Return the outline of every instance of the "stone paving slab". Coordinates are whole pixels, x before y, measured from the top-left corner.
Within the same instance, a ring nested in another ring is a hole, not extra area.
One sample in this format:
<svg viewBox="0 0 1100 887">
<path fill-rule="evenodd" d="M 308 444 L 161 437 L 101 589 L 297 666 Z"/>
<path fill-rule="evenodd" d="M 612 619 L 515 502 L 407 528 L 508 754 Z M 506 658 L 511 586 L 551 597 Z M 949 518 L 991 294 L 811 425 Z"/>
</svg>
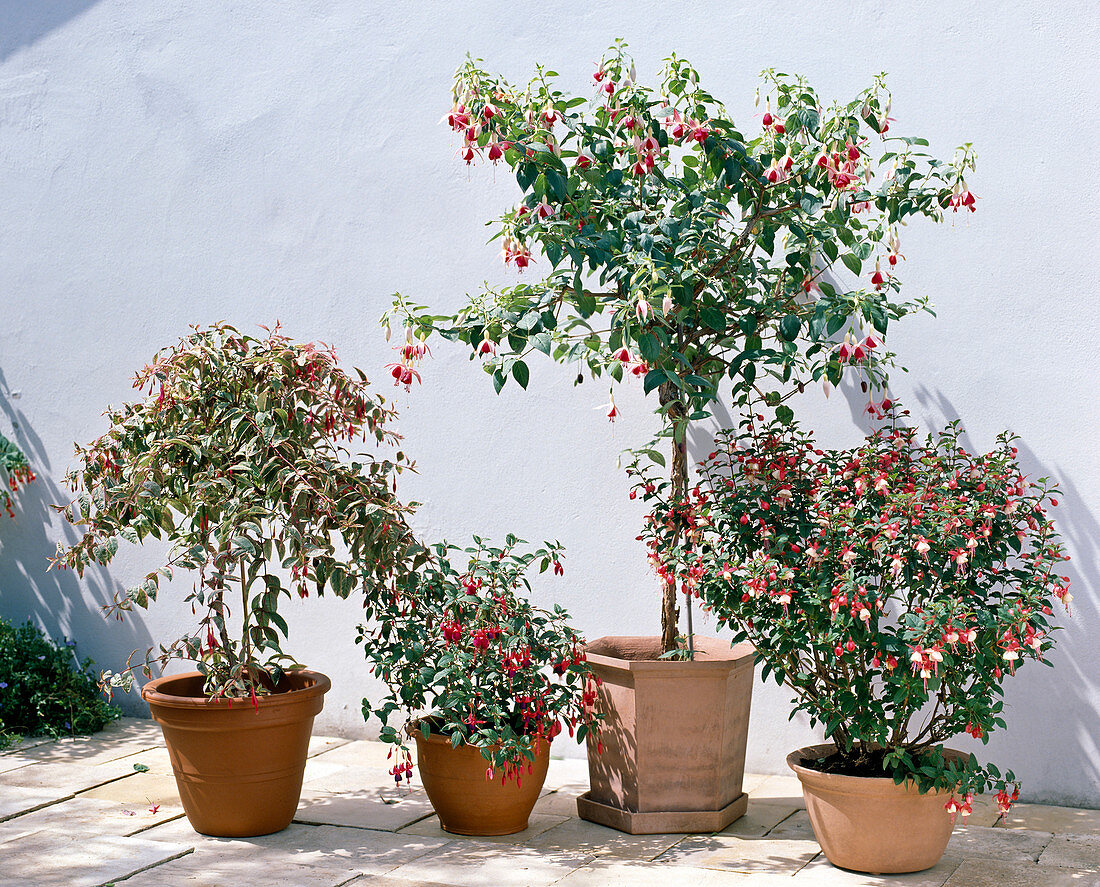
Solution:
<svg viewBox="0 0 1100 887">
<path fill-rule="evenodd" d="M 376 741 L 360 740 L 350 740 L 333 744 L 328 748 L 318 750 L 315 754 L 316 760 L 322 760 L 327 763 L 373 770 L 387 771 L 394 764 L 393 745 Z M 410 747 L 414 763 L 416 759 L 415 744 Z"/>
<path fill-rule="evenodd" d="M 753 787 L 750 796 L 762 802 L 777 803 L 798 807 L 805 807 L 805 802 L 800 781 L 795 776 L 768 776 Z"/>
<path fill-rule="evenodd" d="M 571 817 L 577 816 L 577 799 L 580 794 L 569 790 L 561 790 L 559 791 L 550 791 L 543 794 L 536 803 L 533 812 L 538 813 Z"/>
<path fill-rule="evenodd" d="M 576 852 L 606 858 L 629 860 L 653 860 L 684 838 L 683 834 L 630 835 L 579 819 L 573 816 L 527 838 L 523 843 L 532 848 L 562 852 Z"/>
<path fill-rule="evenodd" d="M 769 838 L 782 838 L 796 840 L 815 840 L 811 823 L 807 811 L 800 808 L 794 808 L 789 816 L 784 819 L 766 833 Z"/>
<path fill-rule="evenodd" d="M 511 846 L 472 840 L 457 842 L 440 852 L 429 854 L 393 870 L 389 876 L 415 881 L 434 881 L 457 887 L 550 887 L 577 869 L 593 861 L 594 857 L 575 853 L 542 852 L 520 846 Z"/>
<path fill-rule="evenodd" d="M 116 760 L 91 766 L 87 766 L 75 760 L 62 762 L 38 762 L 0 775 L 0 794 L 6 793 L 7 789 L 13 787 L 24 787 L 56 792 L 59 796 L 88 790 L 135 773 L 132 764 L 123 760 Z"/>
<path fill-rule="evenodd" d="M 755 838 L 742 838 L 729 835 L 718 834 L 707 836 L 687 836 L 657 859 L 658 863 L 687 865 L 698 868 L 706 868 L 745 873 L 795 874 L 820 853 L 820 848 L 814 840 Z"/>
<path fill-rule="evenodd" d="M 90 841 L 86 835 L 60 833 L 53 828 L 29 834 L 3 844 L 3 864 L 0 868 L 0 887 L 91 887 L 119 880 L 192 851 L 188 845 L 133 838 L 102 836 Z"/>
<path fill-rule="evenodd" d="M 75 796 L 47 788 L 3 785 L 0 789 L 0 822 L 70 799 Z"/>
<path fill-rule="evenodd" d="M 274 874 L 286 866 L 324 867 L 346 872 L 345 881 L 360 873 L 383 874 L 404 863 L 416 860 L 424 854 L 435 853 L 449 845 L 450 841 L 352 827 L 316 826 L 294 823 L 283 831 L 270 835 L 248 838 L 214 838 L 196 833 L 186 819 L 178 819 L 142 833 L 142 837 L 160 841 L 185 843 L 193 847 L 198 858 L 211 860 L 251 859 L 255 871 Z"/>
<path fill-rule="evenodd" d="M 1100 836 L 1064 834 L 1066 835 L 1055 835 L 1039 857 L 1039 864 L 1045 865 L 1065 867 L 1095 872 L 1100 871 Z"/>
<path fill-rule="evenodd" d="M 935 866 L 922 872 L 890 875 L 872 875 L 848 871 L 835 867 L 821 854 L 788 880 L 788 887 L 942 887 L 958 868 L 962 860 L 946 856 Z M 1000 887 L 1015 887 L 1010 884 L 1005 884 Z"/>
<path fill-rule="evenodd" d="M 471 837 L 452 834 L 444 831 L 440 826 L 438 817 L 434 814 L 401 829 L 400 833 L 455 841 L 459 843 L 470 841 L 485 842 L 501 844 L 522 844 L 529 845 L 535 837 L 567 821 L 566 817 L 543 814 L 532 814 L 529 819 L 528 828 L 523 831 L 509 835 Z"/>
<path fill-rule="evenodd" d="M 83 834 L 88 840 L 95 840 L 97 835 L 109 835 L 119 837 L 131 836 L 145 829 L 159 824 L 172 817 L 182 815 L 182 807 L 174 810 L 159 809 L 155 814 L 150 811 L 149 806 L 124 805 L 117 802 L 77 796 L 62 803 L 50 805 L 39 810 L 0 823 L 0 834 L 10 834 L 17 831 L 51 830 L 57 833 Z"/>
<path fill-rule="evenodd" d="M 1013 806 L 1007 815 L 997 824 L 997 828 L 1020 828 L 1058 833 L 1066 833 L 1100 835 L 1100 810 L 1020 803 Z"/>
<path fill-rule="evenodd" d="M 799 811 L 796 807 L 766 800 L 759 801 L 750 796 L 746 813 L 718 834 L 742 837 L 762 837 L 767 834 L 777 832 L 785 826 L 788 820 L 799 813 L 805 817 L 805 811 Z"/>
<path fill-rule="evenodd" d="M 678 865 L 663 865 L 659 863 L 634 863 L 598 861 L 578 869 L 556 883 L 554 887 L 648 887 L 791 887 L 794 883 L 790 875 L 768 874 L 748 874 Z"/>
<path fill-rule="evenodd" d="M 116 804 L 134 809 L 160 805 L 164 812 L 182 812 L 182 807 L 178 792 L 178 788 L 174 777 L 149 773 L 133 773 L 125 777 L 94 789 L 80 793 L 78 797 L 112 802 Z"/>
<path fill-rule="evenodd" d="M 998 829 L 969 825 L 954 828 L 946 853 L 950 856 L 961 858 L 978 858 L 995 859 L 1004 862 L 1036 862 L 1053 837 L 1049 832 Z"/>
<path fill-rule="evenodd" d="M 999 862 L 988 860 L 964 860 L 945 883 L 945 887 L 1100 887 L 1100 877 L 1098 873 L 1024 863 Z"/>
<path fill-rule="evenodd" d="M 342 792 L 330 792 L 313 789 L 304 789 L 295 818 L 297 822 L 316 825 L 337 825 L 394 832 L 433 814 L 434 810 L 422 789 L 413 787 L 399 793 L 368 788 Z"/>
<path fill-rule="evenodd" d="M 0 774 L 19 769 L 29 765 L 35 763 L 34 759 L 28 757 L 23 754 L 13 754 L 0 756 Z"/>
</svg>

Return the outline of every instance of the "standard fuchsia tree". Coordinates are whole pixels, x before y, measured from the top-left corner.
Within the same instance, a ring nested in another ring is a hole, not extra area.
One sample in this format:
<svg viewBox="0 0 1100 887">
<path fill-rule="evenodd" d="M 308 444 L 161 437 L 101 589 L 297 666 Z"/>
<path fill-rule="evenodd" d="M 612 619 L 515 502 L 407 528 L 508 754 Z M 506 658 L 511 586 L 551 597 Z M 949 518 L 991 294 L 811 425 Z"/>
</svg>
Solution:
<svg viewBox="0 0 1100 887">
<path fill-rule="evenodd" d="M 926 300 L 902 301 L 898 277 L 899 225 L 914 215 L 942 221 L 944 209 L 974 211 L 975 201 L 963 178 L 974 162 L 968 145 L 948 164 L 920 151 L 927 141 L 890 135 L 890 98 L 882 76 L 853 100 L 826 108 L 802 78 L 764 71 L 764 113 L 744 128 L 700 84 L 697 72 L 683 58 L 667 58 L 656 89 L 641 85 L 621 42 L 604 55 L 593 76 L 593 96 L 571 96 L 554 87 L 555 72 L 540 69 L 527 87 L 517 88 L 468 60 L 457 72 L 449 124 L 462 138 L 462 159 L 507 164 L 523 192 L 522 201 L 498 221 L 505 264 L 542 268 L 541 279 L 481 293 L 454 316 L 438 316 L 397 296 L 394 315 L 406 322 L 408 337 L 394 374 L 399 384 L 412 382 L 412 365 L 432 332 L 468 344 L 500 391 L 510 377 L 526 388 L 529 356 L 538 351 L 563 364 L 582 364 L 593 378 L 638 378 L 646 394 L 656 391 L 662 437 L 672 438 L 671 499 L 682 502 L 689 486 L 686 440 L 689 423 L 705 418 L 724 384 L 738 408 L 759 396 L 786 422 L 794 416 L 786 401 L 812 381 L 836 387 L 847 370 L 857 369 L 869 394 L 868 410 L 879 415 L 886 410 L 889 355 L 882 343 L 891 321 L 927 307 Z M 676 587 L 663 588 L 662 635 L 666 652 L 678 648 Z M 640 452 L 665 465 L 654 440 Z M 612 393 L 607 417 L 619 415 Z"/>
</svg>

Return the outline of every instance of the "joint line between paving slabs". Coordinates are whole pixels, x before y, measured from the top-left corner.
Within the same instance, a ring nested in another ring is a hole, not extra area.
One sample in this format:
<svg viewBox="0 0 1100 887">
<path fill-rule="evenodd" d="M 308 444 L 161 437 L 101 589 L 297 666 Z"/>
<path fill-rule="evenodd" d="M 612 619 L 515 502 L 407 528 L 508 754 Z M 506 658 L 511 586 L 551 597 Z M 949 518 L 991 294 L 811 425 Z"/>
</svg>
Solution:
<svg viewBox="0 0 1100 887">
<path fill-rule="evenodd" d="M 130 838 L 180 819 L 186 815 L 181 812 L 172 816 L 160 819 L 160 820 L 143 826 L 132 832 L 126 834 L 125 837 Z"/>
<path fill-rule="evenodd" d="M 137 875 L 179 859 L 189 854 L 194 853 L 195 848 L 191 847 L 170 857 L 161 860 L 142 867 L 126 874 L 121 877 L 111 879 L 105 882 L 101 882 L 97 887 L 112 887 L 118 883 L 128 880 Z"/>
<path fill-rule="evenodd" d="M 0 823 L 7 822 L 16 818 L 36 812 L 52 806 L 58 805 L 74 798 L 75 794 L 70 794 L 60 798 L 50 800 L 37 805 L 8 815 L 0 816 Z"/>
</svg>

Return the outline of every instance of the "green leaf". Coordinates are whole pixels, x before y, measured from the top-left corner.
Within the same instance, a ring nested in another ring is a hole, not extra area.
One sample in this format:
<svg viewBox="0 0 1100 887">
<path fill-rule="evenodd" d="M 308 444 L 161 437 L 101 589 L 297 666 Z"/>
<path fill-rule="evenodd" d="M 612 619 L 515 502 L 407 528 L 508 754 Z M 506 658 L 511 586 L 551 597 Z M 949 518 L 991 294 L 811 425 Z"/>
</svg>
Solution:
<svg viewBox="0 0 1100 887">
<path fill-rule="evenodd" d="M 801 324 L 799 317 L 793 314 L 788 314 L 781 319 L 779 326 L 779 333 L 780 337 L 783 341 L 790 342 L 794 341 L 798 335 Z"/>
<path fill-rule="evenodd" d="M 520 386 L 526 390 L 529 380 L 529 369 L 525 362 L 521 360 L 517 360 L 512 368 L 512 375 Z"/>
<path fill-rule="evenodd" d="M 532 336 L 529 341 L 530 345 L 540 351 L 547 355 L 551 355 L 552 345 L 552 340 L 550 335 L 545 332 L 541 332 Z"/>
<path fill-rule="evenodd" d="M 851 253 L 845 253 L 841 258 L 841 260 L 846 267 L 853 273 L 857 275 L 861 273 L 862 263 L 860 259 L 855 255 Z"/>
<path fill-rule="evenodd" d="M 507 377 L 503 374 L 499 368 L 493 372 L 493 382 L 496 393 L 499 394 L 506 382 Z"/>
<path fill-rule="evenodd" d="M 643 386 L 645 394 L 648 394 L 656 388 L 666 380 L 666 374 L 661 369 L 655 369 L 648 372 L 645 377 Z"/>
<path fill-rule="evenodd" d="M 638 347 L 640 355 L 645 362 L 652 365 L 657 362 L 660 356 L 660 344 L 656 336 L 651 332 L 646 331 L 638 341 Z"/>
</svg>

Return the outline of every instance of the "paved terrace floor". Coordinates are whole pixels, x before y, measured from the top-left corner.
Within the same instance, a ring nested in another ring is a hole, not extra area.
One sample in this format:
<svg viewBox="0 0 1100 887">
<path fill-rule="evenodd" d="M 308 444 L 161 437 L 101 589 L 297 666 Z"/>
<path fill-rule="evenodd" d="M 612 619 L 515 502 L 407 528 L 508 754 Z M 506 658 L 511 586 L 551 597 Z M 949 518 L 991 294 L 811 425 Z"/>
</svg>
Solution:
<svg viewBox="0 0 1100 887">
<path fill-rule="evenodd" d="M 785 776 L 748 776 L 745 785 L 751 799 L 747 814 L 723 832 L 711 835 L 630 836 L 576 819 L 576 796 L 588 788 L 583 760 L 553 760 L 544 791 L 525 833 L 497 839 L 461 838 L 443 833 L 421 788 L 396 790 L 386 772 L 386 746 L 376 742 L 314 737 L 296 822 L 279 834 L 253 839 L 213 839 L 194 833 L 183 814 L 158 726 L 149 721 L 125 719 L 93 737 L 59 741 L 29 740 L 0 755 L 0 884 L 27 887 L 121 885 L 128 887 L 209 887 L 284 885 L 295 887 L 431 887 L 437 885 L 596 887 L 630 885 L 710 887 L 793 887 L 877 885 L 904 887 L 1100 887 L 1100 811 L 1021 804 L 1003 819 L 988 802 L 979 803 L 967 826 L 956 828 L 943 862 L 927 872 L 898 876 L 866 876 L 835 869 L 823 857 L 811 831 L 796 778 Z"/>
</svg>

